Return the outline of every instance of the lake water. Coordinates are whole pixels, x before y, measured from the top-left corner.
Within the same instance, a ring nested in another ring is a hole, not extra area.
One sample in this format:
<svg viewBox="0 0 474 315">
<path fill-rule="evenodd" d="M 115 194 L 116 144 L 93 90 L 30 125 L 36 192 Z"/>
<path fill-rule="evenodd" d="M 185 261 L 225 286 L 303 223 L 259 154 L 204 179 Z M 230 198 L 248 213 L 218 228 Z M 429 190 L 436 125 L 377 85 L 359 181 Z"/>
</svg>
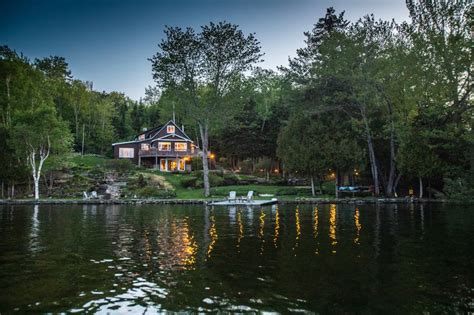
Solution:
<svg viewBox="0 0 474 315">
<path fill-rule="evenodd" d="M 458 205 L 299 205 L 283 205 L 263 208 L 147 205 L 81 206 L 31 206 L 0 206 L 0 312 L 79 312 L 112 313 L 128 312 L 150 314 L 167 311 L 243 311 L 347 313 L 474 313 L 474 207 Z"/>
</svg>

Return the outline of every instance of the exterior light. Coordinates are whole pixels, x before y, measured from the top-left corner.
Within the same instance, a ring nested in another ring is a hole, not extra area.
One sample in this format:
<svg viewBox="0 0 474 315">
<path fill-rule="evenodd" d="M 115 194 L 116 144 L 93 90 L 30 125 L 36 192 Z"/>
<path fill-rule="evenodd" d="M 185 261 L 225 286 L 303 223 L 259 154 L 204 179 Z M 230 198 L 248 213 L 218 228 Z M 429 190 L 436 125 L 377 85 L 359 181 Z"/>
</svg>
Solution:
<svg viewBox="0 0 474 315">
<path fill-rule="evenodd" d="M 279 169 L 275 169 L 274 171 L 275 173 L 279 173 Z"/>
<path fill-rule="evenodd" d="M 215 154 L 211 153 L 210 156 L 211 159 L 214 159 L 215 158 Z"/>
</svg>

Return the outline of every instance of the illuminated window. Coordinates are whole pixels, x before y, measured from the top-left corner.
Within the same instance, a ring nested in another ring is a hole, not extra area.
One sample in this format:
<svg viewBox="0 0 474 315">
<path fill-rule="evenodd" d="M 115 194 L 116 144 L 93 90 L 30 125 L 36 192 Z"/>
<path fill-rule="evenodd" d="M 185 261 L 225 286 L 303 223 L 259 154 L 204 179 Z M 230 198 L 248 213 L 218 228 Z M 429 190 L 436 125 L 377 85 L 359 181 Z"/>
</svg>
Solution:
<svg viewBox="0 0 474 315">
<path fill-rule="evenodd" d="M 168 126 L 167 127 L 167 133 L 175 133 L 175 126 L 170 125 Z"/>
<path fill-rule="evenodd" d="M 119 158 L 134 158 L 134 148 L 119 148 Z"/>
<path fill-rule="evenodd" d="M 149 144 L 147 143 L 142 143 L 141 146 L 141 150 L 148 151 L 150 148 Z"/>
<path fill-rule="evenodd" d="M 160 142 L 159 141 L 158 146 L 159 151 L 171 151 L 171 142 Z"/>
<path fill-rule="evenodd" d="M 176 142 L 175 145 L 175 151 L 187 151 L 187 143 L 180 142 Z"/>
<path fill-rule="evenodd" d="M 180 171 L 184 171 L 185 169 L 185 161 L 186 160 L 183 159 L 179 160 L 179 169 Z"/>
</svg>

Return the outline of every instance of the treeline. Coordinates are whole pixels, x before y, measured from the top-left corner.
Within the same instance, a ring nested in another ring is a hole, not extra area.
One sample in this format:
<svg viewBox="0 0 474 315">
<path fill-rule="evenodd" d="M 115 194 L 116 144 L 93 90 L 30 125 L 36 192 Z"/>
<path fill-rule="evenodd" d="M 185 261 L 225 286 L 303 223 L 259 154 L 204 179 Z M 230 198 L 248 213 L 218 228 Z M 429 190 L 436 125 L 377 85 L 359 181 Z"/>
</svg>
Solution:
<svg viewBox="0 0 474 315">
<path fill-rule="evenodd" d="M 289 66 L 280 68 L 279 72 L 257 69 L 248 77 L 238 70 L 228 71 L 242 64 L 257 64 L 260 55 L 249 62 L 243 55 L 239 62 L 218 52 L 223 42 L 231 43 L 236 39 L 224 31 L 232 26 L 222 23 L 203 26 L 200 34 L 191 29 L 169 28 L 157 54 L 152 60 L 154 78 L 164 92 L 160 104 L 169 110 L 175 103 L 179 118 L 209 132 L 209 149 L 217 151 L 220 163 L 232 168 L 250 171 L 278 172 L 286 177 L 306 177 L 311 181 L 314 195 L 324 180 L 336 180 L 336 185 L 361 184 L 370 185 L 376 195 L 395 196 L 402 189 L 404 195 L 414 189 L 420 197 L 426 196 L 426 185 L 430 196 L 443 195 L 453 198 L 472 195 L 474 184 L 474 152 L 472 90 L 472 10 L 468 1 L 407 1 L 411 21 L 398 24 L 393 21 L 378 20 L 370 14 L 353 23 L 346 20 L 343 12 L 338 13 L 331 7 L 306 34 L 305 46 L 297 50 L 297 56 L 289 60 Z M 259 44 L 248 40 L 247 45 L 254 44 L 247 55 L 259 55 Z M 200 76 L 188 69 L 200 69 L 201 63 L 212 70 Z"/>
<path fill-rule="evenodd" d="M 205 193 L 209 194 L 209 151 L 216 153 L 218 165 L 251 173 L 262 172 L 268 177 L 272 174 L 289 178 L 308 178 L 315 194 L 323 181 L 329 179 L 341 185 L 356 183 L 372 186 L 375 193 L 391 196 L 415 186 L 420 197 L 426 191 L 454 198 L 472 195 L 474 184 L 474 149 L 472 89 L 472 10 L 468 1 L 407 1 L 411 21 L 400 24 L 376 19 L 370 15 L 352 23 L 331 7 L 306 34 L 305 44 L 286 65 L 277 71 L 255 68 L 264 56 L 255 34 L 244 35 L 236 25 L 224 22 L 202 26 L 200 31 L 168 27 L 156 54 L 150 60 L 157 87 L 147 87 L 145 99 L 134 101 L 119 92 L 100 93 L 93 90 L 91 83 L 74 79 L 64 58 L 55 56 L 33 61 L 5 46 L 0 48 L 0 177 L 3 191 L 13 196 L 15 184 L 33 181 L 28 187 L 37 187 L 43 172 L 61 168 L 61 155 L 72 151 L 105 155 L 111 154 L 111 143 L 129 139 L 144 128 L 153 127 L 175 116 L 178 124 L 185 124 L 188 135 L 198 142 L 203 152 L 203 178 Z"/>
<path fill-rule="evenodd" d="M 73 152 L 111 155 L 111 144 L 116 141 L 127 140 L 144 128 L 156 125 L 160 118 L 160 114 L 153 89 L 148 87 L 146 97 L 138 102 L 130 99 L 123 94 L 116 92 L 109 93 L 93 91 L 91 82 L 84 82 L 73 78 L 65 58 L 56 56 L 31 61 L 23 55 L 6 46 L 0 46 L 0 166 L 1 197 L 15 196 L 15 186 L 22 183 L 23 193 L 29 194 L 38 187 L 40 180 L 44 177 L 47 187 L 49 178 L 48 173 L 61 168 L 62 155 Z"/>
<path fill-rule="evenodd" d="M 474 185 L 474 149 L 472 89 L 472 6 L 466 1 L 412 1 L 407 1 L 411 22 L 397 24 L 393 21 L 376 20 L 371 14 L 352 24 L 344 19 L 344 12 L 338 14 L 331 8 L 306 34 L 306 46 L 297 51 L 297 57 L 290 60 L 289 67 L 282 69 L 286 79 L 291 81 L 298 102 L 279 138 L 279 155 L 288 169 L 309 174 L 312 180 L 322 180 L 332 169 L 337 184 L 343 174 L 370 173 L 375 194 L 396 195 L 400 181 L 405 181 L 405 188 L 412 187 L 415 179 L 419 196 L 423 197 L 424 185 L 430 185 L 429 194 L 442 189 L 451 196 L 472 194 Z"/>
</svg>

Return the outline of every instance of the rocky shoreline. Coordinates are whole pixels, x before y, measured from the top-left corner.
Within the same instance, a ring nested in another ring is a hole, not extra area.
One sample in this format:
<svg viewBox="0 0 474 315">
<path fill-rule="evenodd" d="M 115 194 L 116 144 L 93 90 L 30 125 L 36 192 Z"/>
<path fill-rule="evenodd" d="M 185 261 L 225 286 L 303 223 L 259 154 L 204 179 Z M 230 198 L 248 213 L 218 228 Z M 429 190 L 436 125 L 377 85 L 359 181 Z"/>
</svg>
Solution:
<svg viewBox="0 0 474 315">
<path fill-rule="evenodd" d="M 39 204 L 61 205 L 62 204 L 96 205 L 123 204 L 169 204 L 173 205 L 188 204 L 209 204 L 214 201 L 222 200 L 222 198 L 208 199 L 151 199 L 112 199 L 108 200 L 100 199 L 43 199 L 37 201 L 32 199 L 0 200 L 0 205 L 16 205 Z M 455 203 L 460 201 L 454 200 L 437 199 L 383 198 L 343 198 L 337 199 L 315 198 L 298 198 L 300 199 L 288 200 L 278 200 L 278 204 L 398 204 L 421 203 Z"/>
</svg>

